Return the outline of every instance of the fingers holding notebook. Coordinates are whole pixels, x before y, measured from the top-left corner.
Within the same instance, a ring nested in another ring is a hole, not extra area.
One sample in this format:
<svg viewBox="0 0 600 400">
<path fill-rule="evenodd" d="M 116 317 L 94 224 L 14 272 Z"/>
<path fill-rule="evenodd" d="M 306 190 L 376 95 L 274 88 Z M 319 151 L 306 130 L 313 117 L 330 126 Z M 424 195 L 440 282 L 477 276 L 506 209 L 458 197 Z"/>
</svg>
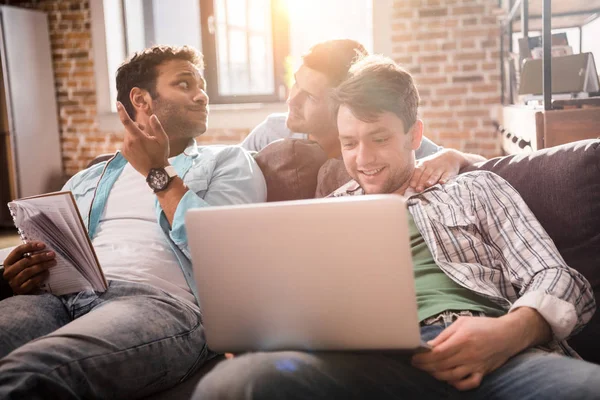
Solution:
<svg viewBox="0 0 600 400">
<path fill-rule="evenodd" d="M 31 293 L 38 288 L 41 282 L 49 275 L 47 270 L 56 264 L 55 257 L 55 253 L 51 251 L 44 251 L 45 244 L 41 242 L 31 242 L 15 247 L 7 257 L 4 262 L 5 268 L 3 276 L 8 283 L 15 294 L 27 294 Z"/>
</svg>

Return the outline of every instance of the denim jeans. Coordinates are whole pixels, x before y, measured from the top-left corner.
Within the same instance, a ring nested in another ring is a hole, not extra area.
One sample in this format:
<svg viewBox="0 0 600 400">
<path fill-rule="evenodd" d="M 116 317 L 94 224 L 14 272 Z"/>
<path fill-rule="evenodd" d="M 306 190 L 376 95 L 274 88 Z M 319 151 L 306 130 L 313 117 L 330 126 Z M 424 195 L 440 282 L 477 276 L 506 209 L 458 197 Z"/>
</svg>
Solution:
<svg viewBox="0 0 600 400">
<path fill-rule="evenodd" d="M 504 399 L 509 400 L 578 399 L 600 399 L 600 366 L 559 355 L 531 349 L 512 358 L 504 365 L 484 378 L 480 387 L 474 390 L 462 392 L 422 371 L 411 367 L 409 356 L 390 353 L 317 352 L 313 353 L 295 352 L 249 353 L 220 363 L 200 381 L 194 394 L 193 400 L 232 399 L 359 399 L 387 400 L 420 398 L 425 399 Z M 451 323 L 450 318 L 440 318 L 435 324 L 420 327 L 423 341 L 432 340 Z"/>
<path fill-rule="evenodd" d="M 103 293 L 85 292 L 59 297 L 49 294 L 16 296 L 0 301 L 0 399 L 48 399 L 139 398 L 175 385 L 197 370 L 211 355 L 206 346 L 204 333 L 198 308 L 149 285 L 119 281 L 110 281 L 108 290 Z"/>
</svg>

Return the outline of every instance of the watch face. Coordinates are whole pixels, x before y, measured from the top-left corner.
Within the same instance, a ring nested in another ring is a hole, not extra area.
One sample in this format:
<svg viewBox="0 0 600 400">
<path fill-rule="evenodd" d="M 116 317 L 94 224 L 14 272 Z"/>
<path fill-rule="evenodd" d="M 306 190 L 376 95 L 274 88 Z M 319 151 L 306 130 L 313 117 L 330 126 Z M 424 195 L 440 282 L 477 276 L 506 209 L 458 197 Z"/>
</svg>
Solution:
<svg viewBox="0 0 600 400">
<path fill-rule="evenodd" d="M 147 178 L 147 181 L 150 187 L 155 190 L 162 190 L 168 185 L 169 181 L 169 176 L 164 169 L 151 169 L 149 174 Z"/>
</svg>

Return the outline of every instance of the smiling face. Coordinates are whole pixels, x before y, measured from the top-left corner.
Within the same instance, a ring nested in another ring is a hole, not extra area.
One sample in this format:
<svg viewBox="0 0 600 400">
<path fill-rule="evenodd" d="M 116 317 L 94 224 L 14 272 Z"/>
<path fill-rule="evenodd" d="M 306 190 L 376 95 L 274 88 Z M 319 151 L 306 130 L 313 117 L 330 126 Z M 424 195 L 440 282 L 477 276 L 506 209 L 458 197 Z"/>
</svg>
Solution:
<svg viewBox="0 0 600 400">
<path fill-rule="evenodd" d="M 391 112 L 381 112 L 373 122 L 366 122 L 356 118 L 349 107 L 341 105 L 338 112 L 337 120 L 343 157 L 345 166 L 351 177 L 359 183 L 367 194 L 383 194 L 396 193 L 403 194 L 407 187 L 415 167 L 415 150 L 419 147 L 422 136 L 422 122 L 417 120 L 408 133 L 405 132 L 402 120 L 395 114 Z"/>
<path fill-rule="evenodd" d="M 155 96 L 149 100 L 150 114 L 155 113 L 171 141 L 188 141 L 205 132 L 207 128 L 208 108 L 208 97 L 206 93 L 206 84 L 198 68 L 188 61 L 176 59 L 162 63 L 157 68 L 157 75 Z"/>
<path fill-rule="evenodd" d="M 294 132 L 305 133 L 310 135 L 312 139 L 318 142 L 325 141 L 331 137 L 337 141 L 337 133 L 328 98 L 328 93 L 332 88 L 326 75 L 323 73 L 302 65 L 295 74 L 295 82 L 290 92 L 287 102 L 289 111 L 286 123 L 287 127 Z"/>
</svg>

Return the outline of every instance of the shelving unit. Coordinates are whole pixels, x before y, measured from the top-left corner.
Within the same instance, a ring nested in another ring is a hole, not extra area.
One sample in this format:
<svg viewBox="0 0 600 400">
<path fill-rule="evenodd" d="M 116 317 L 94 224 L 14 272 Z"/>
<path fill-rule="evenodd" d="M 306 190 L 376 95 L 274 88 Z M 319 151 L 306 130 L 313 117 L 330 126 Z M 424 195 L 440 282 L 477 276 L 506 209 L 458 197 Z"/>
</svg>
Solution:
<svg viewBox="0 0 600 400">
<path fill-rule="evenodd" d="M 528 152 L 577 140 L 600 137 L 600 103 L 597 108 L 594 101 L 588 101 L 584 108 L 564 109 L 557 110 L 552 100 L 552 64 L 551 51 L 552 29 L 579 27 L 581 44 L 582 27 L 600 16 L 600 0 L 545 0 L 541 1 L 517 0 L 508 0 L 508 11 L 502 25 L 500 45 L 501 79 L 501 100 L 504 107 L 503 112 L 504 121 L 501 131 L 503 138 L 503 149 L 508 154 Z M 507 91 L 511 101 L 514 97 L 512 84 L 506 85 L 507 74 L 511 74 L 511 70 L 506 71 L 505 62 L 506 52 L 512 53 L 513 33 L 521 31 L 524 37 L 528 37 L 530 31 L 542 29 L 543 62 L 543 107 L 535 107 L 511 104 L 506 98 Z"/>
</svg>

